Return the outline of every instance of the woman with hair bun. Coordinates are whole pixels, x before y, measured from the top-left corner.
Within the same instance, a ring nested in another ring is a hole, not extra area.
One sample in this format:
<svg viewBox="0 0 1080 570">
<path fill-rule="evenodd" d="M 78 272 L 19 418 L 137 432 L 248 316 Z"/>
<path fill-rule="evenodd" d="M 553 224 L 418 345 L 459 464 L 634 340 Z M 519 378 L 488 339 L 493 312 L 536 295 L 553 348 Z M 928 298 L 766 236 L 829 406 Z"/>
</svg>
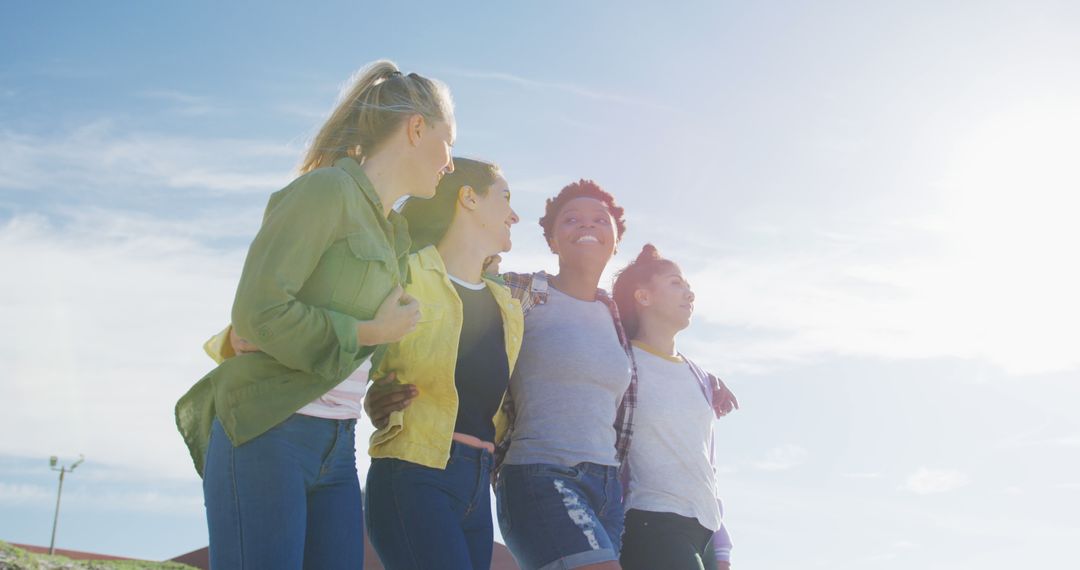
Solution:
<svg viewBox="0 0 1080 570">
<path fill-rule="evenodd" d="M 236 336 L 251 340 L 257 350 L 226 358 L 178 401 L 175 418 L 203 482 L 210 542 L 210 561 L 213 568 L 299 569 L 359 568 L 363 566 L 363 513 L 355 463 L 353 427 L 361 412 L 362 379 L 348 378 L 378 346 L 398 340 L 412 330 L 421 314 L 417 302 L 403 292 L 409 242 L 406 222 L 391 206 L 404 196 L 432 197 L 440 178 L 454 169 L 450 151 L 456 133 L 450 91 L 441 83 L 414 73 L 404 74 L 390 61 L 378 61 L 360 70 L 317 135 L 299 167 L 300 176 L 269 199 L 262 224 L 248 252 L 233 305 L 232 321 Z M 213 347 L 220 357 L 232 356 L 227 341 Z"/>
<path fill-rule="evenodd" d="M 635 439 L 627 461 L 628 488 L 624 503 L 626 511 L 624 540 L 620 560 L 624 570 L 702 570 L 702 560 L 711 557 L 707 550 L 714 535 L 730 549 L 716 488 L 713 421 L 738 407 L 735 397 L 718 378 L 704 371 L 676 349 L 676 335 L 689 326 L 696 297 L 677 264 L 661 256 L 653 245 L 647 243 L 635 260 L 617 274 L 612 293 L 632 342 L 638 377 L 639 402 L 636 410 Z M 728 568 L 729 560 L 717 560 L 720 568 Z"/>
</svg>

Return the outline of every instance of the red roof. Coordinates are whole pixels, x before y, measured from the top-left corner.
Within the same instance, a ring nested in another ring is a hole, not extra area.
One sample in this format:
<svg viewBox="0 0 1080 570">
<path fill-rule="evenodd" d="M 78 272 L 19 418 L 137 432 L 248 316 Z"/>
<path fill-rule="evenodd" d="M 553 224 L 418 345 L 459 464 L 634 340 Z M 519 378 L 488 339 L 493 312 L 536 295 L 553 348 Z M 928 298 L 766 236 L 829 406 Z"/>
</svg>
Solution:
<svg viewBox="0 0 1080 570">
<path fill-rule="evenodd" d="M 505 546 L 495 542 L 491 570 L 520 570 Z M 209 560 L 208 547 L 200 549 L 187 553 L 172 559 L 171 561 L 182 563 L 205 570 L 209 570 Z M 380 562 L 378 557 L 365 537 L 365 557 L 364 570 L 385 570 Z"/>
<path fill-rule="evenodd" d="M 170 560 L 205 570 L 209 570 L 209 559 L 208 546 L 176 557 Z M 491 570 L 520 570 L 506 547 L 496 542 L 494 548 Z M 138 560 L 131 558 L 64 549 L 55 549 L 54 554 L 66 557 L 75 560 Z M 365 536 L 365 570 L 385 570 L 381 562 Z M 37 554 L 48 554 L 48 547 L 10 543 L 13 546 Z"/>
</svg>

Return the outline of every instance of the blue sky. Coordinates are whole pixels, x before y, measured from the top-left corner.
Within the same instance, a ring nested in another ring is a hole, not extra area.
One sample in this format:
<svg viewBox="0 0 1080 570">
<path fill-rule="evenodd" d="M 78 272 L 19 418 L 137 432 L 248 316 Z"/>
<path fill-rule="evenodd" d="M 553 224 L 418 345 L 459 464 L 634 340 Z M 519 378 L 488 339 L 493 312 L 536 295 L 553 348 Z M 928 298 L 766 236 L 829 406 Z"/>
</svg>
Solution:
<svg viewBox="0 0 1080 570">
<path fill-rule="evenodd" d="M 162 559 L 206 545 L 199 483 L 172 422 L 175 399 L 210 367 L 199 344 L 225 322 L 244 254 L 269 193 L 284 185 L 345 79 L 361 65 L 381 57 L 449 83 L 457 103 L 459 153 L 499 161 L 508 177 L 521 218 L 505 268 L 555 268 L 535 224 L 546 199 L 571 180 L 593 177 L 626 206 L 629 228 L 614 270 L 649 240 L 681 264 L 698 291 L 698 314 L 679 347 L 724 377 L 739 396 L 744 409 L 720 422 L 723 488 L 739 566 L 754 568 L 1073 568 L 1080 528 L 1071 514 L 1080 508 L 1080 332 L 1080 270 L 1074 261 L 1080 184 L 1080 7 L 1069 2 L 774 3 L 548 2 L 529 6 L 324 3 L 317 9 L 271 3 L 12 3 L 0 24 L 0 320 L 0 487 L 0 540 L 47 544 L 56 483 L 46 458 L 88 456 L 66 483 L 58 544 L 69 548 Z"/>
</svg>

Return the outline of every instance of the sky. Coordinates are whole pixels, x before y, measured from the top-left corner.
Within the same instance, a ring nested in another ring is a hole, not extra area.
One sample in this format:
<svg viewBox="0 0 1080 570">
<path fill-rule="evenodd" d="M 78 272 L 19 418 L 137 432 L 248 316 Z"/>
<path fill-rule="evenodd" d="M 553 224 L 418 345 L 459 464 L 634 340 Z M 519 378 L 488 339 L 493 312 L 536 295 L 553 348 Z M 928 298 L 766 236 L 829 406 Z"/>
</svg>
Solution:
<svg viewBox="0 0 1080 570">
<path fill-rule="evenodd" d="M 6 4 L 0 27 L 0 434 L 0 541 L 48 544 L 58 481 L 47 457 L 87 460 L 65 479 L 57 547 L 153 559 L 169 558 L 207 545 L 200 483 L 173 424 L 175 399 L 212 367 L 200 344 L 226 323 L 244 255 L 269 194 L 288 183 L 308 142 L 352 72 L 379 57 L 448 83 L 455 97 L 459 153 L 501 164 L 521 218 L 502 268 L 523 271 L 557 268 L 536 224 L 546 200 L 571 180 L 594 178 L 626 207 L 628 230 L 604 283 L 648 241 L 680 264 L 698 294 L 694 324 L 679 337 L 679 349 L 725 379 L 743 408 L 718 422 L 721 487 L 739 568 L 928 569 L 1076 568 L 1080 561 L 1080 417 L 1080 271 L 1075 252 L 1080 239 L 1080 4 L 1073 2 L 660 2 L 430 3 L 322 2 L 315 11 L 296 2 L 26 2 Z"/>
</svg>

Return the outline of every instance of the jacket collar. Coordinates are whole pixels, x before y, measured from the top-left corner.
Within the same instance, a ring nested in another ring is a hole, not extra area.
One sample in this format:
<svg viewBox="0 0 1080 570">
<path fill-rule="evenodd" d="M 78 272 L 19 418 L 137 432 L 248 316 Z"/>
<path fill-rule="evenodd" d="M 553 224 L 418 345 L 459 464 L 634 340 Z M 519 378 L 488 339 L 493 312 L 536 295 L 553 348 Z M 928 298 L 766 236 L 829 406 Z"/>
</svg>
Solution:
<svg viewBox="0 0 1080 570">
<path fill-rule="evenodd" d="M 428 245 L 416 253 L 422 268 L 428 271 L 435 271 L 444 275 L 447 273 L 442 259 L 435 245 Z"/>
<path fill-rule="evenodd" d="M 426 271 L 433 271 L 444 277 L 449 285 L 449 276 L 444 263 L 435 245 L 428 245 L 415 253 L 418 259 L 420 267 Z M 501 279 L 483 273 L 482 278 L 487 285 L 489 289 L 502 291 L 505 287 Z"/>
<path fill-rule="evenodd" d="M 381 215 L 383 211 L 381 200 L 375 191 L 372 183 L 358 163 L 352 157 L 343 157 L 338 159 L 334 162 L 334 166 L 340 168 L 349 174 L 356 182 L 365 197 Z"/>
<path fill-rule="evenodd" d="M 382 219 L 383 206 L 379 197 L 375 191 L 372 183 L 358 163 L 352 157 L 342 157 L 335 161 L 334 166 L 342 169 L 354 179 L 360 189 L 363 196 L 371 205 L 381 221 Z M 391 210 L 389 216 L 385 219 L 390 226 L 383 225 L 384 230 L 393 240 L 393 245 L 398 257 L 403 257 L 408 253 L 411 241 L 406 220 L 397 210 Z"/>
</svg>

